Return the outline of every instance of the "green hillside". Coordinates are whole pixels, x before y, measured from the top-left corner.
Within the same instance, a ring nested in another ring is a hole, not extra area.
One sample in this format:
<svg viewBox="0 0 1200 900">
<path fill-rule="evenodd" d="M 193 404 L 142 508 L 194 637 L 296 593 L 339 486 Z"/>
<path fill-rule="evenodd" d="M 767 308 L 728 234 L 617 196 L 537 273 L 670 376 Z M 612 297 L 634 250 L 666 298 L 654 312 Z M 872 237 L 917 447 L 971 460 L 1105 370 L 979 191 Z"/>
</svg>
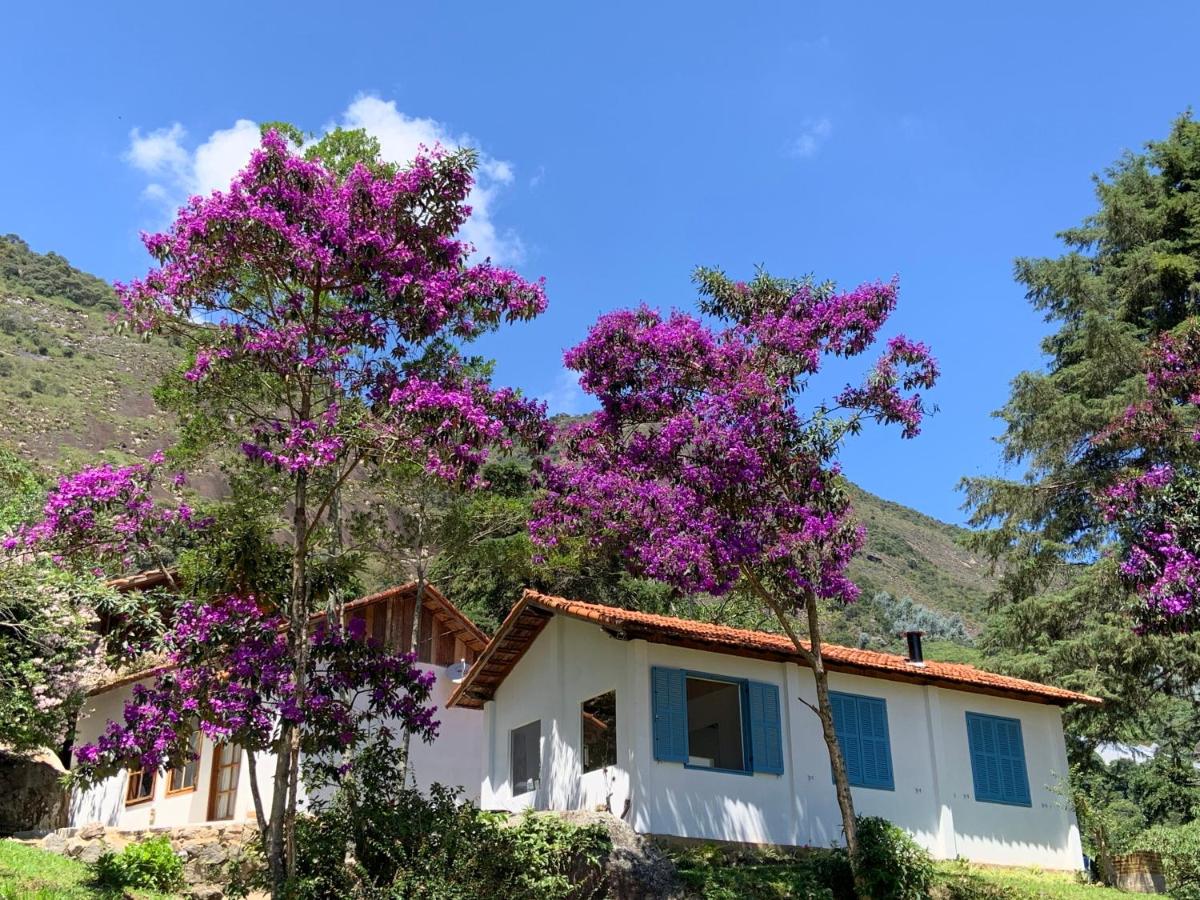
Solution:
<svg viewBox="0 0 1200 900">
<path fill-rule="evenodd" d="M 108 318 L 118 305 L 111 288 L 101 280 L 71 267 L 61 255 L 36 253 L 15 235 L 0 236 L 0 437 L 27 458 L 55 471 L 93 457 L 102 451 L 119 456 L 145 456 L 168 441 L 171 424 L 155 407 L 148 393 L 161 373 L 180 359 L 177 351 L 161 340 L 145 342 L 118 331 Z"/>
<path fill-rule="evenodd" d="M 160 340 L 146 342 L 118 329 L 108 318 L 118 305 L 109 285 L 70 266 L 60 255 L 35 253 L 19 237 L 0 237 L 0 442 L 14 447 L 22 457 L 54 472 L 103 454 L 115 458 L 142 457 L 171 442 L 172 421 L 156 409 L 149 395 L 162 373 L 180 362 L 179 350 Z M 853 564 L 850 572 L 863 589 L 863 600 L 853 609 L 832 611 L 829 638 L 867 646 L 900 649 L 894 634 L 898 614 L 871 601 L 878 592 L 913 600 L 973 635 L 978 629 L 992 583 L 984 563 L 958 545 L 962 530 L 855 488 L 853 504 L 869 531 L 866 548 Z"/>
</svg>

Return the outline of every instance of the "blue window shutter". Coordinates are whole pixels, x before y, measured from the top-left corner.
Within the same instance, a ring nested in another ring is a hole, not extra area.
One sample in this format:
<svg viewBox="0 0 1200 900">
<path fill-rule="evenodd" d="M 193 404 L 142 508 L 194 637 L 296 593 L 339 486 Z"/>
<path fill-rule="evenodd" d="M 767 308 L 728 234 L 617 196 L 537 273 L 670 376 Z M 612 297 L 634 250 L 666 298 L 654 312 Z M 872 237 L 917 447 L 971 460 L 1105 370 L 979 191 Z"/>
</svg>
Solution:
<svg viewBox="0 0 1200 900">
<path fill-rule="evenodd" d="M 845 764 L 848 779 L 851 784 L 861 784 L 863 779 L 863 768 L 861 747 L 859 739 L 858 710 L 854 696 L 830 692 L 836 734 Z"/>
<path fill-rule="evenodd" d="M 683 670 L 653 666 L 651 674 L 654 758 L 661 761 L 687 762 L 687 736 L 685 679 Z"/>
<path fill-rule="evenodd" d="M 886 703 L 883 699 L 831 692 L 830 696 L 836 731 L 845 762 L 849 784 L 856 786 L 894 790 L 894 780 L 890 752 L 890 741 L 887 722 Z"/>
<path fill-rule="evenodd" d="M 747 684 L 749 699 L 749 714 L 752 769 L 756 772 L 780 774 L 784 771 L 779 693 L 776 685 L 751 681 Z"/>
<path fill-rule="evenodd" d="M 975 794 L 978 801 L 1030 806 L 1031 803 L 1020 720 L 967 712 L 966 720 Z"/>
<path fill-rule="evenodd" d="M 857 697 L 857 702 L 863 765 L 863 786 L 892 789 L 894 785 L 890 755 L 890 742 L 887 723 L 886 702 L 881 698 Z"/>
</svg>

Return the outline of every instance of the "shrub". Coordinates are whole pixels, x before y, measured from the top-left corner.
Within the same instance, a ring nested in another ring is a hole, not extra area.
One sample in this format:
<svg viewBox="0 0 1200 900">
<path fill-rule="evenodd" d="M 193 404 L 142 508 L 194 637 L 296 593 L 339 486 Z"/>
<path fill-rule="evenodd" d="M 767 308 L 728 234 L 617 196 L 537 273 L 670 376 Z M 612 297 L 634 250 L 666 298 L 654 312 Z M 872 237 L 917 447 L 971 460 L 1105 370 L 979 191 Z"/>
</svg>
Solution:
<svg viewBox="0 0 1200 900">
<path fill-rule="evenodd" d="M 858 820 L 859 857 L 860 877 L 868 895 L 876 900 L 923 900 L 928 897 L 934 874 L 934 866 L 931 857 L 903 830 L 882 818 L 861 816 Z"/>
<path fill-rule="evenodd" d="M 168 891 L 183 885 L 183 863 L 165 836 L 158 836 L 142 842 L 130 844 L 119 853 L 107 852 L 101 855 L 93 866 L 94 877 L 99 886 L 106 889 L 123 890 L 127 888 Z"/>
<path fill-rule="evenodd" d="M 1157 826 L 1146 831 L 1137 842 L 1136 849 L 1154 852 L 1161 856 L 1168 892 L 1176 900 L 1200 900 L 1200 821 L 1194 821 L 1185 825 L 1173 826 Z"/>
<path fill-rule="evenodd" d="M 533 897 L 550 899 L 577 896 L 575 884 L 598 875 L 600 862 L 610 848 L 609 837 L 601 827 L 578 827 L 550 814 L 526 814 L 513 823 L 505 814 L 483 812 L 461 798 L 459 790 L 433 785 L 427 796 L 404 785 L 403 773 L 397 770 L 397 752 L 385 742 L 362 749 L 328 800 L 316 792 L 312 815 L 298 823 L 298 875 L 292 891 L 297 898 L 363 897 L 433 897 L 450 900 L 484 897 Z M 322 773 L 313 770 L 305 778 L 319 779 Z"/>
<path fill-rule="evenodd" d="M 690 894 L 708 900 L 778 900 L 803 897 L 809 900 L 854 900 L 853 885 L 845 852 L 838 850 L 786 854 L 765 850 L 733 852 L 716 845 L 708 845 L 671 851 L 680 879 Z"/>
</svg>

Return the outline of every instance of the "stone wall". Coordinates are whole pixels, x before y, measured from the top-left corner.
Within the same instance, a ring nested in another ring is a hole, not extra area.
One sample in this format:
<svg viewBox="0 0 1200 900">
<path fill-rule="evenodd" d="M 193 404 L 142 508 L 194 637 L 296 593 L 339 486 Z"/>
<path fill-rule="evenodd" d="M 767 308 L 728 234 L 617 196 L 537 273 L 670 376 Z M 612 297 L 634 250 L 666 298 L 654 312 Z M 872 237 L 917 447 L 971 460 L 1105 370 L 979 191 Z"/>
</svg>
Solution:
<svg viewBox="0 0 1200 900">
<path fill-rule="evenodd" d="M 242 857 L 242 852 L 247 844 L 257 839 L 257 828 L 252 825 L 229 823 L 223 824 L 151 828 L 134 830 L 118 829 L 96 824 L 75 828 L 61 828 L 44 835 L 17 835 L 35 846 L 92 864 L 106 851 L 118 852 L 131 843 L 159 836 L 166 836 L 184 862 L 184 877 L 189 889 L 184 895 L 199 900 L 220 900 L 223 896 L 222 885 L 228 881 L 230 866 Z"/>
<path fill-rule="evenodd" d="M 0 750 L 0 837 L 22 831 L 55 829 L 66 825 L 69 805 L 68 795 L 59 782 L 65 771 L 57 756 L 47 749 L 28 756 Z"/>
<path fill-rule="evenodd" d="M 1141 893 L 1166 893 L 1166 886 L 1161 859 L 1157 853 L 1141 851 L 1114 857 L 1115 886 L 1122 891 Z"/>
</svg>

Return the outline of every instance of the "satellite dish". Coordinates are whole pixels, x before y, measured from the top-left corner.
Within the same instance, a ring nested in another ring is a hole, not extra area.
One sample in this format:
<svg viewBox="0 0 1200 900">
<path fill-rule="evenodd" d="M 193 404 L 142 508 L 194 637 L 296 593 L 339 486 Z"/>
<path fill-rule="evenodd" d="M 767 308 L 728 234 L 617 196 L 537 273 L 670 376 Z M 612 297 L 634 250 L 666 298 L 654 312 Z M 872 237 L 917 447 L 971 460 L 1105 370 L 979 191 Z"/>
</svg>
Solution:
<svg viewBox="0 0 1200 900">
<path fill-rule="evenodd" d="M 470 667 L 464 659 L 460 659 L 459 661 L 448 666 L 447 671 L 448 676 L 453 683 L 457 684 L 463 681 Z"/>
</svg>

